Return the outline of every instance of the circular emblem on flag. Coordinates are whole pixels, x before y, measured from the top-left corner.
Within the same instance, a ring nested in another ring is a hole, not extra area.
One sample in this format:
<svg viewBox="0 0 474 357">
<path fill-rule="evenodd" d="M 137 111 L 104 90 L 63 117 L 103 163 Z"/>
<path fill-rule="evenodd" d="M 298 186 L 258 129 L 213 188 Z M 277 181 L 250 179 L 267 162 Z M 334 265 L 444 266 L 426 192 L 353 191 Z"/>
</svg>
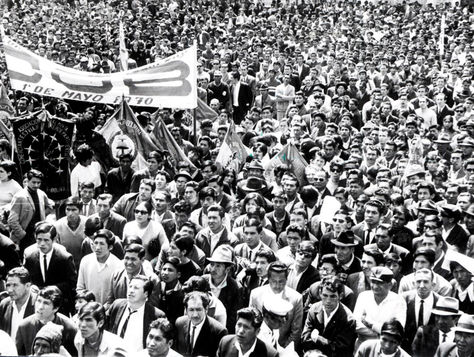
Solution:
<svg viewBox="0 0 474 357">
<path fill-rule="evenodd" d="M 112 153 L 113 157 L 118 161 L 120 156 L 124 154 L 129 154 L 132 156 L 132 160 L 134 160 L 137 154 L 136 146 L 132 140 L 126 135 L 119 133 L 112 138 L 110 146 Z"/>
</svg>

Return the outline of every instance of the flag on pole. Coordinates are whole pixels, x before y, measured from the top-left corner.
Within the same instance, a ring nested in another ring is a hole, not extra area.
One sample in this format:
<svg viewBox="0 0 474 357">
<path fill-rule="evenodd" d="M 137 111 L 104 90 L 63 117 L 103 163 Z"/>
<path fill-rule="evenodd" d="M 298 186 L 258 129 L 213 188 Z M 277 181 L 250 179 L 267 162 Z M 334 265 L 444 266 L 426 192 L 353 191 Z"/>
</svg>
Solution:
<svg viewBox="0 0 474 357">
<path fill-rule="evenodd" d="M 0 139 L 7 139 L 10 144 L 12 148 L 12 153 L 14 152 L 14 148 L 15 144 L 14 140 L 13 131 L 6 126 L 3 120 L 0 120 Z"/>
<path fill-rule="evenodd" d="M 123 153 L 130 153 L 134 161 L 132 167 L 136 170 L 147 168 L 146 161 L 147 155 L 152 151 L 158 150 L 158 147 L 154 144 L 146 131 L 140 126 L 134 113 L 126 101 L 122 100 L 122 102 L 117 110 L 108 120 L 100 130 L 99 132 L 105 139 L 110 148 L 115 159 Z"/>
<path fill-rule="evenodd" d="M 6 89 L 4 85 L 0 82 L 1 86 L 0 97 L 0 120 L 5 120 L 3 119 L 11 118 L 15 113 L 14 108 L 8 96 L 7 90 Z"/>
<path fill-rule="evenodd" d="M 445 29 L 446 26 L 445 21 L 445 15 L 443 14 L 441 18 L 440 39 L 439 37 L 440 60 L 444 54 L 444 47 Z"/>
<path fill-rule="evenodd" d="M 120 59 L 121 71 L 127 71 L 128 69 L 128 52 L 125 43 L 125 36 L 123 24 L 122 20 L 120 20 L 119 25 L 119 37 L 120 55 Z"/>
<path fill-rule="evenodd" d="M 55 200 L 64 199 L 70 195 L 69 162 L 72 138 L 75 125 L 73 121 L 54 117 L 49 114 L 46 110 L 41 110 L 23 118 L 12 120 L 12 124 L 17 150 L 18 159 L 22 175 L 32 169 L 38 169 L 44 174 L 45 180 L 48 184 L 46 190 L 49 197 Z"/>
<path fill-rule="evenodd" d="M 164 122 L 160 117 L 157 120 L 151 137 L 154 143 L 163 151 L 168 151 L 170 156 L 173 160 L 172 164 L 175 170 L 178 163 L 184 161 L 189 165 L 190 169 L 190 174 L 193 175 L 197 170 L 196 166 L 192 163 L 179 145 L 174 138 Z"/>
<path fill-rule="evenodd" d="M 293 144 L 289 143 L 284 146 L 280 152 L 264 165 L 265 173 L 265 177 L 269 180 L 274 179 L 274 169 L 280 165 L 284 164 L 289 166 L 297 177 L 301 186 L 305 179 L 305 169 L 308 165 L 306 161 Z"/>
<path fill-rule="evenodd" d="M 235 128 L 235 124 L 231 122 L 219 151 L 216 161 L 221 164 L 222 168 L 230 169 L 237 173 L 240 171 L 246 159 L 249 154 L 249 150 L 247 148 L 242 142 L 239 136 L 236 132 Z"/>
</svg>

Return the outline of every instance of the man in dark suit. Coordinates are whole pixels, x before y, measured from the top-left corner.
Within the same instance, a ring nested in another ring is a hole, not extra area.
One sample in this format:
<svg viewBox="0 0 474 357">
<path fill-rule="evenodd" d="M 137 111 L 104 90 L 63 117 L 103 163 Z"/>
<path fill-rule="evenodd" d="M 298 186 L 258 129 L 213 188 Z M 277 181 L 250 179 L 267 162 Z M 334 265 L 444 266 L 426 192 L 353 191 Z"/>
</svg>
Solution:
<svg viewBox="0 0 474 357">
<path fill-rule="evenodd" d="M 106 186 L 105 190 L 113 196 L 113 202 L 115 202 L 123 195 L 130 192 L 132 177 L 135 171 L 131 168 L 132 158 L 129 153 L 126 153 L 119 155 L 119 167 L 111 169 L 107 174 L 106 181 Z"/>
<path fill-rule="evenodd" d="M 364 221 L 358 224 L 352 228 L 353 233 L 362 240 L 364 246 L 372 243 L 375 241 L 375 237 L 376 229 L 385 213 L 386 210 L 383 203 L 378 200 L 373 199 L 368 201 L 365 205 L 364 216 Z"/>
<path fill-rule="evenodd" d="M 127 221 L 131 221 L 135 219 L 134 212 L 137 205 L 142 202 L 148 201 L 152 204 L 152 194 L 155 190 L 156 186 L 154 180 L 150 179 L 142 179 L 139 186 L 138 193 L 131 193 L 125 194 L 113 205 L 112 211 L 124 217 Z"/>
<path fill-rule="evenodd" d="M 233 72 L 231 75 L 231 86 L 230 90 L 231 96 L 229 103 L 231 103 L 231 111 L 233 114 L 233 119 L 236 125 L 239 125 L 251 107 L 253 100 L 253 96 L 252 91 L 249 85 L 240 81 L 241 76 L 239 72 Z"/>
<path fill-rule="evenodd" d="M 441 296 L 432 311 L 435 319 L 435 325 L 420 326 L 418 329 L 412 344 L 412 348 L 413 356 L 417 357 L 434 356 L 437 348 L 441 343 L 448 342 L 453 342 L 454 338 L 454 333 L 452 330 L 456 325 L 460 315 L 459 308 L 459 302 L 457 299 L 450 297 L 443 297 Z"/>
<path fill-rule="evenodd" d="M 349 230 L 344 232 L 343 232 L 335 239 L 331 240 L 335 247 L 335 251 L 337 260 L 340 267 L 340 278 L 345 282 L 350 274 L 358 272 L 362 270 L 359 258 L 354 255 L 355 248 L 358 244 L 353 232 Z"/>
<path fill-rule="evenodd" d="M 434 325 L 435 320 L 432 311 L 439 298 L 439 295 L 433 292 L 433 280 L 434 276 L 431 270 L 423 268 L 415 272 L 415 278 L 416 290 L 412 290 L 405 293 L 403 295 L 407 305 L 407 314 L 404 338 L 402 342 L 403 349 L 409 353 L 411 352 L 412 343 L 415 336 L 416 332 L 420 326 L 430 325 Z"/>
<path fill-rule="evenodd" d="M 372 272 L 372 268 L 376 266 L 383 266 L 385 261 L 383 253 L 382 253 L 375 249 L 366 249 L 363 254 L 361 261 L 361 265 L 362 271 L 360 272 L 350 274 L 347 279 L 346 284 L 354 293 L 357 298 L 362 291 L 371 290 L 370 280 L 370 276 Z"/>
<path fill-rule="evenodd" d="M 143 268 L 143 264 L 145 256 L 145 249 L 141 244 L 132 243 L 126 247 L 123 261 L 124 265 L 123 269 L 118 270 L 113 273 L 110 283 L 110 292 L 104 307 L 107 310 L 116 299 L 122 299 L 127 297 L 129 281 L 134 277 L 140 275 L 145 275 L 153 284 L 155 289 L 157 290 L 159 282 L 158 277 L 153 273 L 145 272 Z M 159 301 L 158 300 L 159 296 L 158 292 L 154 290 L 148 295 L 148 302 L 154 306 L 158 306 Z"/>
<path fill-rule="evenodd" d="M 18 327 L 20 321 L 34 313 L 34 303 L 37 295 L 31 292 L 31 278 L 27 269 L 23 267 L 17 267 L 9 271 L 6 278 L 6 290 L 9 296 L 1 301 L 0 306 L 0 329 L 6 332 L 11 336 L 14 342 Z M 17 318 L 13 318 L 14 310 L 16 310 Z"/>
<path fill-rule="evenodd" d="M 296 69 L 296 70 L 298 73 L 299 78 L 301 82 L 310 74 L 310 67 L 306 64 L 304 62 L 304 58 L 302 54 L 298 54 L 296 60 L 297 60 Z"/>
<path fill-rule="evenodd" d="M 229 332 L 234 332 L 237 311 L 242 305 L 242 289 L 240 285 L 231 275 L 234 263 L 233 258 L 234 260 L 235 255 L 231 246 L 227 245 L 218 246 L 210 258 L 208 258 L 209 263 L 209 268 L 210 274 L 203 275 L 209 282 L 211 287 L 211 291 L 216 295 L 223 304 L 227 312 L 227 322 L 226 327 Z"/>
<path fill-rule="evenodd" d="M 455 205 L 449 204 L 445 204 L 440 208 L 440 212 L 443 223 L 443 232 L 449 232 L 449 234 L 445 237 L 445 241 L 449 244 L 456 246 L 459 252 L 463 253 L 466 249 L 467 243 L 469 238 L 469 234 L 459 223 L 462 217 L 462 213 L 459 207 Z"/>
<path fill-rule="evenodd" d="M 35 238 L 37 243 L 36 247 L 25 254 L 24 266 L 30 272 L 32 284 L 41 289 L 46 286 L 55 285 L 60 289 L 63 295 L 64 303 L 61 310 L 67 313 L 72 312 L 73 305 L 73 301 L 75 294 L 75 288 L 77 280 L 77 273 L 73 258 L 65 249 L 61 249 L 53 244 L 55 242 L 57 234 L 56 229 L 53 225 L 45 221 L 38 223 L 35 227 Z"/>
<path fill-rule="evenodd" d="M 258 333 L 263 321 L 262 315 L 256 308 L 250 307 L 241 309 L 237 313 L 237 321 L 235 326 L 236 334 L 234 335 L 227 335 L 221 339 L 216 355 L 216 357 L 236 357 L 248 353 L 253 346 L 255 347 L 248 357 L 274 357 L 278 356 L 278 352 L 271 346 L 257 338 Z"/>
<path fill-rule="evenodd" d="M 289 272 L 287 286 L 294 289 L 301 294 L 313 283 L 319 279 L 319 272 L 312 264 L 317 254 L 316 243 L 311 241 L 304 241 L 299 244 L 295 257 L 295 263 L 289 268 Z"/>
<path fill-rule="evenodd" d="M 77 328 L 72 321 L 64 315 L 58 312 L 62 302 L 62 293 L 56 286 L 48 286 L 39 291 L 35 304 L 35 313 L 20 322 L 15 340 L 17 349 L 19 355 L 28 355 L 31 353 L 34 340 L 37 333 L 44 325 L 50 322 L 63 327 L 62 336 L 62 344 L 71 355 L 76 355 L 77 351 L 74 345 L 74 338 L 77 332 Z"/>
<path fill-rule="evenodd" d="M 457 326 L 451 329 L 455 334 L 455 342 L 446 342 L 441 344 L 436 352 L 435 357 L 469 357 L 474 355 L 474 316 L 467 314 L 462 314 L 458 321 Z"/>
<path fill-rule="evenodd" d="M 343 295 L 344 291 L 344 286 L 340 280 L 335 277 L 331 276 L 324 279 L 321 284 L 321 295 L 322 301 L 315 303 L 310 309 L 305 324 L 302 335 L 302 348 L 304 351 L 318 349 L 328 357 L 341 356 L 348 356 L 352 354 L 356 337 L 356 322 L 351 312 L 347 307 L 340 303 L 340 299 Z M 326 321 L 326 316 L 330 316 L 329 321 Z"/>
<path fill-rule="evenodd" d="M 207 309 L 210 302 L 209 295 L 198 291 L 194 291 L 187 294 L 184 301 L 186 308 L 186 315 L 177 319 L 175 325 L 178 332 L 175 342 L 174 350 L 180 353 L 184 356 L 215 356 L 220 341 L 227 333 L 227 329 L 214 319 L 207 315 Z"/>
<path fill-rule="evenodd" d="M 34 228 L 36 223 L 45 219 L 52 207 L 46 194 L 40 188 L 44 176 L 40 171 L 32 169 L 27 173 L 27 187 L 17 192 L 14 196 L 11 203 L 11 208 L 8 219 L 8 225 L 10 229 L 10 236 L 11 240 L 20 246 L 20 253 L 22 253 L 26 247 L 34 243 Z"/>
<path fill-rule="evenodd" d="M 156 191 L 153 195 L 153 200 L 155 208 L 154 212 L 152 212 L 152 219 L 160 223 L 165 231 L 167 237 L 170 242 L 177 228 L 176 227 L 175 215 L 169 208 L 171 201 L 171 194 L 168 192 L 160 191 Z"/>
<path fill-rule="evenodd" d="M 111 194 L 106 193 L 98 196 L 97 201 L 97 213 L 93 214 L 90 218 L 98 218 L 102 222 L 103 228 L 113 232 L 116 237 L 122 238 L 123 232 L 124 227 L 127 221 L 124 217 L 117 213 L 111 210 L 112 206 L 112 202 L 113 198 Z"/>
<path fill-rule="evenodd" d="M 113 333 L 124 339 L 128 347 L 129 352 L 136 352 L 140 351 L 146 347 L 146 338 L 148 334 L 150 323 L 160 317 L 166 317 L 164 312 L 154 307 L 147 301 L 152 292 L 154 287 L 153 282 L 143 275 L 137 275 L 131 279 L 128 288 L 127 299 L 118 299 L 113 302 L 109 310 L 109 325 L 108 330 Z"/>
</svg>

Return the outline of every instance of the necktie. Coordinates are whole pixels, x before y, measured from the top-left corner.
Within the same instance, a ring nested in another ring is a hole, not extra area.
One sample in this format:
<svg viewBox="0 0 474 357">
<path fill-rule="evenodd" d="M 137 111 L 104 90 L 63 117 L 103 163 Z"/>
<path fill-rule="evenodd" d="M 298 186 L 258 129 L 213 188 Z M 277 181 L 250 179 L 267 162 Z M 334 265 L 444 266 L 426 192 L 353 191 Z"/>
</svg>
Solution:
<svg viewBox="0 0 474 357">
<path fill-rule="evenodd" d="M 137 311 L 136 310 L 132 311 L 133 310 L 128 309 L 129 313 L 123 325 L 120 333 L 120 337 L 123 338 L 126 332 L 129 320 L 132 314 L 133 314 Z"/>
<path fill-rule="evenodd" d="M 368 229 L 367 232 L 366 236 L 366 240 L 365 245 L 366 245 L 370 244 L 371 238 L 371 229 Z"/>
<path fill-rule="evenodd" d="M 423 326 L 424 324 L 424 302 L 423 298 L 420 302 L 420 304 L 418 316 L 418 326 Z"/>
<path fill-rule="evenodd" d="M 43 255 L 43 260 L 44 276 L 44 282 L 46 282 L 47 270 L 48 265 L 47 264 L 47 256 L 45 255 Z"/>
<path fill-rule="evenodd" d="M 261 278 L 259 278 L 259 282 L 258 285 L 261 286 L 263 285 L 263 279 Z"/>
<path fill-rule="evenodd" d="M 277 348 L 277 343 L 273 330 L 270 330 L 271 333 L 272 345 L 276 350 Z"/>
<path fill-rule="evenodd" d="M 446 342 L 447 336 L 447 334 L 445 333 L 443 333 L 443 337 L 442 341 L 443 343 Z"/>
<path fill-rule="evenodd" d="M 196 326 L 191 324 L 192 328 L 190 335 L 190 339 L 189 344 L 190 348 L 190 352 L 192 352 L 194 345 L 194 339 Z"/>
</svg>

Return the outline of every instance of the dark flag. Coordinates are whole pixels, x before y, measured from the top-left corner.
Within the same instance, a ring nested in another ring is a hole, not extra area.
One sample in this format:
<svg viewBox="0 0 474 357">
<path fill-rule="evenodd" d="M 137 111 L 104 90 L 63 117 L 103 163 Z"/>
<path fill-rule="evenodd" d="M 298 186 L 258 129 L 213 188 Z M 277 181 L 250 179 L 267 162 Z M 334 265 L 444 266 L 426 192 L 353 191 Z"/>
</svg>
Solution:
<svg viewBox="0 0 474 357">
<path fill-rule="evenodd" d="M 17 148 L 18 160 L 20 164 L 20 168 L 23 174 L 27 172 L 32 168 L 41 171 L 45 176 L 44 182 L 47 183 L 46 191 L 49 197 L 54 200 L 64 199 L 70 195 L 69 174 L 69 161 L 71 144 L 75 123 L 69 120 L 53 117 L 44 109 L 29 116 L 12 120 L 13 131 Z"/>
<path fill-rule="evenodd" d="M 185 154 L 181 147 L 178 144 L 161 118 L 157 118 L 153 132 L 151 136 L 155 144 L 159 147 L 161 151 L 168 151 L 173 161 L 172 164 L 174 169 L 176 170 L 178 162 L 184 161 L 189 164 L 191 174 L 195 173 L 197 169 L 193 163 L 189 159 Z"/>
</svg>

